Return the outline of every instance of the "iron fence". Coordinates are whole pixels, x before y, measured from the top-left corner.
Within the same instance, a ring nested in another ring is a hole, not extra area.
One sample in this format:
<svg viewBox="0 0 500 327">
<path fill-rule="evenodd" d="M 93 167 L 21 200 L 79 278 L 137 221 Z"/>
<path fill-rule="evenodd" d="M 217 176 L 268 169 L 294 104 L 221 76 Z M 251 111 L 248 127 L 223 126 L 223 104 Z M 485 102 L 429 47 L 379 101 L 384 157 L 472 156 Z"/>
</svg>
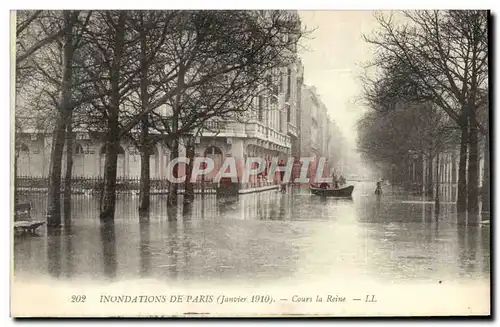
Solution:
<svg viewBox="0 0 500 327">
<path fill-rule="evenodd" d="M 36 176 L 18 176 L 16 183 L 16 193 L 20 194 L 27 193 L 46 193 L 48 189 L 49 183 L 48 177 Z M 104 184 L 104 178 L 100 177 L 73 177 L 71 180 L 71 194 L 99 194 L 103 188 Z M 140 178 L 118 177 L 116 183 L 116 193 L 139 194 Z M 199 180 L 192 184 L 196 194 L 213 194 L 220 187 L 221 183 L 217 183 L 212 180 Z M 245 183 L 237 183 L 236 188 L 242 190 L 246 190 L 272 186 L 280 183 L 275 180 L 268 180 L 257 178 Z M 150 178 L 150 194 L 169 194 L 169 181 L 165 178 Z M 185 184 L 182 183 L 177 185 L 177 193 L 182 195 L 185 191 Z M 62 177 L 61 186 L 61 192 L 64 192 L 65 179 Z"/>
<path fill-rule="evenodd" d="M 104 178 L 100 177 L 73 177 L 71 180 L 71 188 L 72 194 L 87 194 L 98 193 L 103 189 L 104 183 Z M 47 177 L 27 176 L 18 176 L 16 183 L 16 190 L 19 194 L 27 192 L 31 193 L 36 192 L 45 193 L 49 185 L 49 180 Z M 140 178 L 136 178 L 118 177 L 116 183 L 116 189 L 117 193 L 127 193 L 134 194 L 139 192 Z M 169 181 L 164 178 L 150 178 L 150 194 L 168 194 L 169 188 Z M 195 193 L 214 193 L 218 185 L 211 180 L 193 182 Z M 185 188 L 183 183 L 178 186 L 178 193 L 183 193 Z M 61 182 L 61 191 L 64 191 L 65 179 L 63 178 Z"/>
</svg>

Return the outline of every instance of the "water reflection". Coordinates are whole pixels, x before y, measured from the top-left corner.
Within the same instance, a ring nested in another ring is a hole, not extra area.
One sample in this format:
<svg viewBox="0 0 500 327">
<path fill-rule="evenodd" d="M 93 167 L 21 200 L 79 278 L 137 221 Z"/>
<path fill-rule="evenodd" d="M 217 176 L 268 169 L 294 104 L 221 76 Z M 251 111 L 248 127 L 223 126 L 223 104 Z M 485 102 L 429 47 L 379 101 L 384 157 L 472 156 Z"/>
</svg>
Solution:
<svg viewBox="0 0 500 327">
<path fill-rule="evenodd" d="M 140 247 L 139 245 L 140 259 L 140 277 L 148 277 L 151 269 L 151 259 L 152 257 L 150 245 L 150 215 L 149 211 L 140 212 L 139 221 Z"/>
<path fill-rule="evenodd" d="M 478 262 L 477 257 L 478 247 L 480 246 L 479 241 L 479 230 L 477 227 L 465 228 L 461 228 L 459 225 L 457 229 L 458 243 L 459 243 L 458 250 L 459 252 L 457 257 L 459 266 L 461 267 L 460 274 L 465 277 L 471 277 L 476 270 Z M 487 266 L 483 268 L 488 269 Z"/>
<path fill-rule="evenodd" d="M 49 230 L 47 233 L 47 257 L 48 271 L 51 276 L 56 277 L 60 277 L 62 273 L 61 258 L 61 244 L 62 246 L 61 237 L 61 230 Z"/>
<path fill-rule="evenodd" d="M 116 276 L 118 263 L 117 260 L 116 237 L 115 230 L 115 224 L 111 222 L 106 222 L 101 224 L 100 231 L 101 240 L 102 246 L 102 256 L 104 272 L 104 275 L 113 280 Z"/>
<path fill-rule="evenodd" d="M 73 255 L 74 257 L 73 241 L 72 228 L 71 219 L 66 215 L 67 219 L 65 223 L 63 231 L 65 236 L 64 241 L 65 239 L 65 245 L 66 245 L 64 250 L 65 254 L 65 265 L 66 277 L 71 277 L 74 273 L 74 268 Z"/>
<path fill-rule="evenodd" d="M 167 206 L 166 209 L 167 217 L 167 221 L 172 222 L 177 220 L 178 213 L 179 209 L 178 205 L 175 205 L 171 206 Z"/>
<path fill-rule="evenodd" d="M 167 262 L 160 266 L 160 268 L 166 268 L 170 273 L 170 277 L 175 280 L 177 279 L 178 275 L 178 266 L 179 262 L 178 257 L 179 250 L 178 237 L 178 221 L 175 217 L 175 219 L 169 219 L 168 226 L 167 225 L 166 246 L 165 250 L 167 257 Z M 177 207 L 169 210 L 175 210 L 175 216 L 177 213 Z M 169 217 L 172 215 L 174 214 L 172 212 Z"/>
<path fill-rule="evenodd" d="M 157 278 L 163 280 L 196 280 L 231 279 L 254 280 L 301 277 L 362 278 L 375 278 L 385 280 L 434 280 L 472 278 L 489 278 L 489 226 L 456 223 L 465 219 L 458 216 L 454 205 L 443 200 L 439 214 L 435 213 L 434 202 L 421 197 L 393 194 L 389 190 L 379 197 L 373 196 L 373 185 L 357 185 L 352 199 L 339 199 L 315 196 L 300 188 L 291 188 L 287 194 L 272 191 L 245 195 L 230 199 L 221 199 L 214 196 L 197 197 L 193 203 L 186 205 L 166 206 L 166 197 L 152 197 L 151 211 L 138 214 L 138 198 L 122 196 L 118 199 L 115 224 L 101 224 L 96 213 L 97 201 L 91 198 L 81 199 L 75 198 L 71 223 L 58 234 L 16 239 L 14 249 L 15 274 L 35 276 L 43 273 L 55 277 L 88 276 L 94 278 L 123 279 L 135 277 Z"/>
</svg>

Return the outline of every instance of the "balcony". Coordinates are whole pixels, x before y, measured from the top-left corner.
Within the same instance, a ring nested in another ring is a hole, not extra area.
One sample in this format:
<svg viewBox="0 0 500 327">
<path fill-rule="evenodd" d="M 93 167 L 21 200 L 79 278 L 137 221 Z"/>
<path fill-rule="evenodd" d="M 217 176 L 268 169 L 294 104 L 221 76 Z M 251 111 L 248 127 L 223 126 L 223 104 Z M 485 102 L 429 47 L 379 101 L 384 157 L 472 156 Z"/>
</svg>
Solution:
<svg viewBox="0 0 500 327">
<path fill-rule="evenodd" d="M 289 136 L 284 134 L 265 126 L 258 122 L 253 122 L 245 124 L 245 130 L 248 137 L 255 138 L 272 143 L 285 147 L 291 147 L 291 141 Z"/>
<path fill-rule="evenodd" d="M 295 125 L 290 122 L 288 122 L 288 134 L 294 137 L 298 137 L 298 129 Z"/>
<path fill-rule="evenodd" d="M 211 121 L 206 123 L 206 130 L 202 132 L 202 137 L 228 137 L 249 138 L 253 138 L 272 143 L 285 147 L 291 147 L 291 137 L 268 127 L 259 122 L 255 121 L 243 123 L 232 121 Z"/>
<path fill-rule="evenodd" d="M 205 129 L 202 133 L 202 137 L 246 137 L 245 131 L 242 123 L 227 121 L 206 121 L 205 124 Z"/>
<path fill-rule="evenodd" d="M 206 131 L 207 130 L 211 132 L 217 132 L 222 131 L 226 129 L 227 122 L 223 121 L 207 121 L 205 124 Z"/>
</svg>

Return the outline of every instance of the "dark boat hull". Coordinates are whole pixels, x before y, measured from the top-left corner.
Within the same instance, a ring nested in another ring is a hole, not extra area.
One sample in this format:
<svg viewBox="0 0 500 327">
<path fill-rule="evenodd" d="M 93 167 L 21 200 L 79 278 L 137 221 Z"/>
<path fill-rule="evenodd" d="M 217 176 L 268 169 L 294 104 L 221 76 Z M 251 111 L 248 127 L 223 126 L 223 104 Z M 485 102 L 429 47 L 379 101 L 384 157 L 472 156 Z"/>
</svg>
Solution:
<svg viewBox="0 0 500 327">
<path fill-rule="evenodd" d="M 315 195 L 325 196 L 336 197 L 351 197 L 354 189 L 353 185 L 344 188 L 334 189 L 326 189 L 310 187 L 311 193 Z"/>
</svg>

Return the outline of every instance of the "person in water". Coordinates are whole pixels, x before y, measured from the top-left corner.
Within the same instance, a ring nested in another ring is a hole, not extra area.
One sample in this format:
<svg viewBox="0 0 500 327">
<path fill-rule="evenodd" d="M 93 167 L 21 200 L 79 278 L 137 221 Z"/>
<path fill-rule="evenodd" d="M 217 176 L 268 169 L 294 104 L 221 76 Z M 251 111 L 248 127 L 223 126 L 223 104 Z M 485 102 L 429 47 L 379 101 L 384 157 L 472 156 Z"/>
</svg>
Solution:
<svg viewBox="0 0 500 327">
<path fill-rule="evenodd" d="M 379 180 L 376 185 L 377 185 L 376 187 L 375 194 L 377 195 L 381 195 L 382 193 L 381 183 Z"/>
</svg>

